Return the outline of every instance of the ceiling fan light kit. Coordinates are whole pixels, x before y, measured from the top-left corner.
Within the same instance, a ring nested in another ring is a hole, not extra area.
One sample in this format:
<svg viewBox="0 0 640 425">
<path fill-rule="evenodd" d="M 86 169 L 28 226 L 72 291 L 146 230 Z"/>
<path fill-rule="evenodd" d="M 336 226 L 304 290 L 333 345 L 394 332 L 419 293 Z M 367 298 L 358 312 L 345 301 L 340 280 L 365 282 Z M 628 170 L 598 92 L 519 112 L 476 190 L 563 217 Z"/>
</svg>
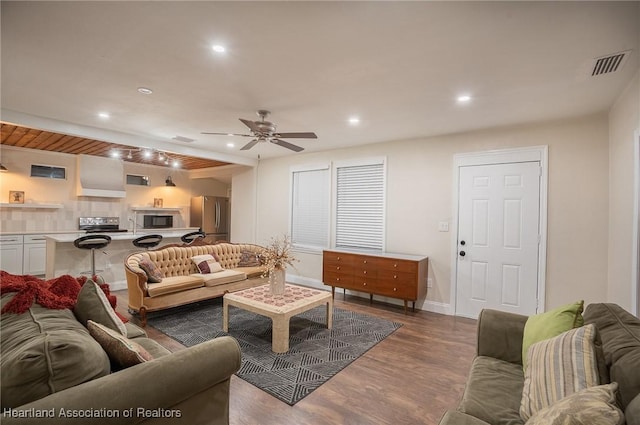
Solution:
<svg viewBox="0 0 640 425">
<path fill-rule="evenodd" d="M 260 142 L 269 142 L 296 152 L 304 151 L 304 148 L 281 139 L 289 138 L 308 139 L 317 139 L 317 135 L 312 132 L 296 132 L 280 133 L 276 131 L 277 126 L 270 121 L 266 121 L 266 117 L 271 113 L 267 110 L 258 110 L 256 114 L 260 117 L 260 121 L 252 121 L 240 118 L 239 120 L 249 128 L 251 134 L 222 133 L 220 132 L 202 132 L 202 134 L 231 136 L 248 137 L 253 137 L 253 140 L 243 146 L 240 150 L 248 150 Z"/>
</svg>

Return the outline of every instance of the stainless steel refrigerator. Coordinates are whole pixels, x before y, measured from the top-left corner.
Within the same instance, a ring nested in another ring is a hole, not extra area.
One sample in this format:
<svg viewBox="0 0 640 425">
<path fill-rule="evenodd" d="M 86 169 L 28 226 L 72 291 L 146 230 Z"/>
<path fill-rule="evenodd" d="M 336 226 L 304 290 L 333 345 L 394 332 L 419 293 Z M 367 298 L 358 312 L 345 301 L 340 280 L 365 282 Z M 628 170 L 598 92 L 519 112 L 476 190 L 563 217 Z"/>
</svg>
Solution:
<svg viewBox="0 0 640 425">
<path fill-rule="evenodd" d="M 199 227 L 209 238 L 215 241 L 230 241 L 229 237 L 230 223 L 230 207 L 229 198 L 212 196 L 200 196 L 191 198 L 190 219 L 190 227 Z"/>
</svg>

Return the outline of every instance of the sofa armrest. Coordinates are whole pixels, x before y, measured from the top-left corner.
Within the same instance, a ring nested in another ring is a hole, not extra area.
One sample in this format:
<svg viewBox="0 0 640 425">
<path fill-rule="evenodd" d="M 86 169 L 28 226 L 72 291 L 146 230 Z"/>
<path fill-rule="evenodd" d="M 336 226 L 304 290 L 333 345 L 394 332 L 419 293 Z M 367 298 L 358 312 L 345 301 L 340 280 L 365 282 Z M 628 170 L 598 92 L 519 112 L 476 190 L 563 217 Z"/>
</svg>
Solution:
<svg viewBox="0 0 640 425">
<path fill-rule="evenodd" d="M 489 309 L 485 309 L 481 311 L 478 322 L 478 332 L 477 355 L 482 356 L 487 356 L 506 361 L 511 363 L 522 364 L 522 342 L 525 324 L 528 317 L 526 316 Z"/>
<path fill-rule="evenodd" d="M 54 417 L 45 419 L 47 424 L 102 424 L 109 425 L 142 423 L 144 415 L 139 409 L 173 416 L 174 422 L 178 413 L 183 419 L 192 417 L 199 412 L 178 412 L 181 406 L 193 406 L 189 399 L 202 400 L 202 392 L 210 394 L 199 408 L 208 412 L 216 412 L 215 416 L 225 416 L 216 420 L 209 415 L 205 423 L 228 423 L 229 389 L 229 381 L 232 374 L 239 370 L 241 363 L 240 347 L 234 338 L 227 336 L 214 339 L 148 362 L 140 364 L 56 393 L 19 407 L 15 410 L 50 411 L 54 412 Z M 18 418 L 16 412 L 9 414 L 4 410 L 2 418 L 2 424 L 44 424 L 42 417 Z M 116 417 L 106 417 L 88 418 L 86 412 L 113 412 Z M 60 416 L 60 408 L 72 415 L 78 412 L 85 412 L 85 417 L 72 419 Z"/>
</svg>

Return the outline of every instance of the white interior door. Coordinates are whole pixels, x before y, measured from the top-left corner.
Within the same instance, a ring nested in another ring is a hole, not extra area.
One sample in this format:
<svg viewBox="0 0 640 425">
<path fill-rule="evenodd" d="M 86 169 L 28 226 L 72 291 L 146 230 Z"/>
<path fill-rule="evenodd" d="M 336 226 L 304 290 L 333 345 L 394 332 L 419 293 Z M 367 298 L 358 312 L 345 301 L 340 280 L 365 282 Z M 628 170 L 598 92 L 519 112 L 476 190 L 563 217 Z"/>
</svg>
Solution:
<svg viewBox="0 0 640 425">
<path fill-rule="evenodd" d="M 459 168 L 458 233 L 456 285 L 456 315 L 475 318 L 484 307 L 526 315 L 535 314 L 537 305 L 540 205 L 540 180 L 541 170 L 539 161 L 517 163 L 464 166 Z"/>
</svg>

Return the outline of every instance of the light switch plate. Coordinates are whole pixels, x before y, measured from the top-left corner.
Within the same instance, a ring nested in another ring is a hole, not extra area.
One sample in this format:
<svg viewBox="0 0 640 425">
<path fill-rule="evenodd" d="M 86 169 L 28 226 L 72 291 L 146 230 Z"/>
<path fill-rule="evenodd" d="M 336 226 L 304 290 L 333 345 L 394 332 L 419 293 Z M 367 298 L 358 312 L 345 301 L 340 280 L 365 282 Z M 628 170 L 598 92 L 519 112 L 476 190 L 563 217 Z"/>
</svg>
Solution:
<svg viewBox="0 0 640 425">
<path fill-rule="evenodd" d="M 445 221 L 442 221 L 438 223 L 438 231 L 441 232 L 448 232 L 449 230 L 449 223 Z"/>
</svg>

